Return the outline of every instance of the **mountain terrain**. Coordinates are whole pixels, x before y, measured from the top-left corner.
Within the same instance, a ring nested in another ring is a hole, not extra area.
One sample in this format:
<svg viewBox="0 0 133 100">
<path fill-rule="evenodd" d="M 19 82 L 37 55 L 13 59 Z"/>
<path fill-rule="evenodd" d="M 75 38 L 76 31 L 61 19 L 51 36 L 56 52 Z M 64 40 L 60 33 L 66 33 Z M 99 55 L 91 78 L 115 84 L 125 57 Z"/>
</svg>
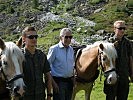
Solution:
<svg viewBox="0 0 133 100">
<path fill-rule="evenodd" d="M 21 36 L 21 32 L 23 28 L 30 25 L 35 26 L 38 31 L 39 37 L 38 41 L 39 47 L 44 47 L 41 49 L 46 49 L 50 46 L 58 42 L 58 37 L 60 29 L 64 27 L 68 27 L 72 29 L 74 38 L 77 41 L 82 44 L 87 44 L 91 42 L 105 38 L 105 37 L 113 32 L 113 25 L 114 21 L 119 20 L 125 20 L 127 25 L 126 34 L 128 38 L 133 39 L 133 1 L 131 0 L 0 0 L 0 36 L 7 41 L 17 41 L 17 39 Z"/>
</svg>

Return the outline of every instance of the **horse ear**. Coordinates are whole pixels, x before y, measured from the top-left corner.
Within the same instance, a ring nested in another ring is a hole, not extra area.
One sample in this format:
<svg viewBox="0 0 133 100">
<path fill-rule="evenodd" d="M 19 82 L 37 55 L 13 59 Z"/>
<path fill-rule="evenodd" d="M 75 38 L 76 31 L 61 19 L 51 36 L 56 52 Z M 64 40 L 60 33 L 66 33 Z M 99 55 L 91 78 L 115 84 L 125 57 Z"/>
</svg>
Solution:
<svg viewBox="0 0 133 100">
<path fill-rule="evenodd" d="M 3 51 L 5 47 L 6 47 L 4 42 L 2 38 L 0 36 L 0 47 Z"/>
<path fill-rule="evenodd" d="M 103 44 L 101 43 L 99 46 L 102 51 L 104 48 Z"/>
<path fill-rule="evenodd" d="M 113 43 L 116 48 L 118 44 L 118 41 L 116 41 Z"/>
<path fill-rule="evenodd" d="M 22 46 L 22 35 L 18 40 L 17 42 L 16 40 L 16 45 L 21 48 Z"/>
</svg>

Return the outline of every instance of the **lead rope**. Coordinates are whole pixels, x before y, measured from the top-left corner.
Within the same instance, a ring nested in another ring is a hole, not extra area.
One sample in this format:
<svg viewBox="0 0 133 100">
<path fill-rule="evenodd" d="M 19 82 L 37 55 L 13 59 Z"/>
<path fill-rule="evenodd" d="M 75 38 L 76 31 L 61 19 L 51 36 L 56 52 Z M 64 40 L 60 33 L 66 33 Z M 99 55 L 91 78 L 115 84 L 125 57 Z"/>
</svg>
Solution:
<svg viewBox="0 0 133 100">
<path fill-rule="evenodd" d="M 99 48 L 98 50 L 98 67 L 101 66 L 100 71 L 100 81 L 102 81 L 102 77 L 103 73 L 102 74 L 103 68 L 101 61 L 101 53 L 103 52 L 99 52 Z"/>
<path fill-rule="evenodd" d="M 102 74 L 103 76 L 102 70 L 100 70 L 100 81 L 102 81 Z"/>
</svg>

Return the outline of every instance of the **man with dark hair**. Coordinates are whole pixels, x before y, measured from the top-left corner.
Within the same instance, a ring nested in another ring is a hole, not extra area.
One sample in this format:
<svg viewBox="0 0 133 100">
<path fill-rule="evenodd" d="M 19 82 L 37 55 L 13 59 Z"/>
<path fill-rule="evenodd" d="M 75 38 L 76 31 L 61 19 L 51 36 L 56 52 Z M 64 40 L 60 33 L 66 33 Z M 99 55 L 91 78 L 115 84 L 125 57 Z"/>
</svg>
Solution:
<svg viewBox="0 0 133 100">
<path fill-rule="evenodd" d="M 44 74 L 46 79 L 47 85 L 46 83 L 47 91 L 47 100 L 51 100 L 51 94 L 52 84 L 50 70 L 51 70 L 50 67 L 49 63 L 48 63 L 46 55 L 40 50 L 36 48 L 37 44 L 37 39 L 38 37 L 36 29 L 33 27 L 27 27 L 23 30 L 22 35 L 22 39 L 25 45 L 23 49 L 22 47 L 22 50 L 25 56 L 25 60 L 26 59 L 23 65 L 24 77 L 24 81 L 26 86 L 25 91 L 23 98 L 23 100 L 45 100 L 45 91 L 44 76 Z"/>
</svg>

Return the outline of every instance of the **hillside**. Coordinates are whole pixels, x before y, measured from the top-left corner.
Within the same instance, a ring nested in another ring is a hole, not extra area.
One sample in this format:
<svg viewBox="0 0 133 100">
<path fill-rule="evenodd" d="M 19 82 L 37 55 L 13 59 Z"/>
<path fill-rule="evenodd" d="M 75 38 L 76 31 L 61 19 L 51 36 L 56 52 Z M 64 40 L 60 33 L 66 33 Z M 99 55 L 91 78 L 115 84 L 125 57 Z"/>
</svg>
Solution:
<svg viewBox="0 0 133 100">
<path fill-rule="evenodd" d="M 132 38 L 133 36 L 133 19 L 132 2 L 130 3 L 124 1 L 126 0 L 109 0 L 111 1 L 105 0 L 0 0 L 0 35 L 7 41 L 16 41 L 19 37 L 23 28 L 28 25 L 32 25 L 36 27 L 40 36 L 39 40 L 38 41 L 39 45 L 45 49 L 49 47 L 49 46 L 58 42 L 58 34 L 60 29 L 64 27 L 70 27 L 73 31 L 74 38 L 81 43 L 87 38 L 91 35 L 97 34 L 98 33 L 103 35 L 105 33 L 109 33 L 113 32 L 112 27 L 114 21 L 120 19 L 125 20 L 127 24 L 128 29 L 127 27 L 126 33 L 128 33 L 128 37 Z"/>
</svg>

